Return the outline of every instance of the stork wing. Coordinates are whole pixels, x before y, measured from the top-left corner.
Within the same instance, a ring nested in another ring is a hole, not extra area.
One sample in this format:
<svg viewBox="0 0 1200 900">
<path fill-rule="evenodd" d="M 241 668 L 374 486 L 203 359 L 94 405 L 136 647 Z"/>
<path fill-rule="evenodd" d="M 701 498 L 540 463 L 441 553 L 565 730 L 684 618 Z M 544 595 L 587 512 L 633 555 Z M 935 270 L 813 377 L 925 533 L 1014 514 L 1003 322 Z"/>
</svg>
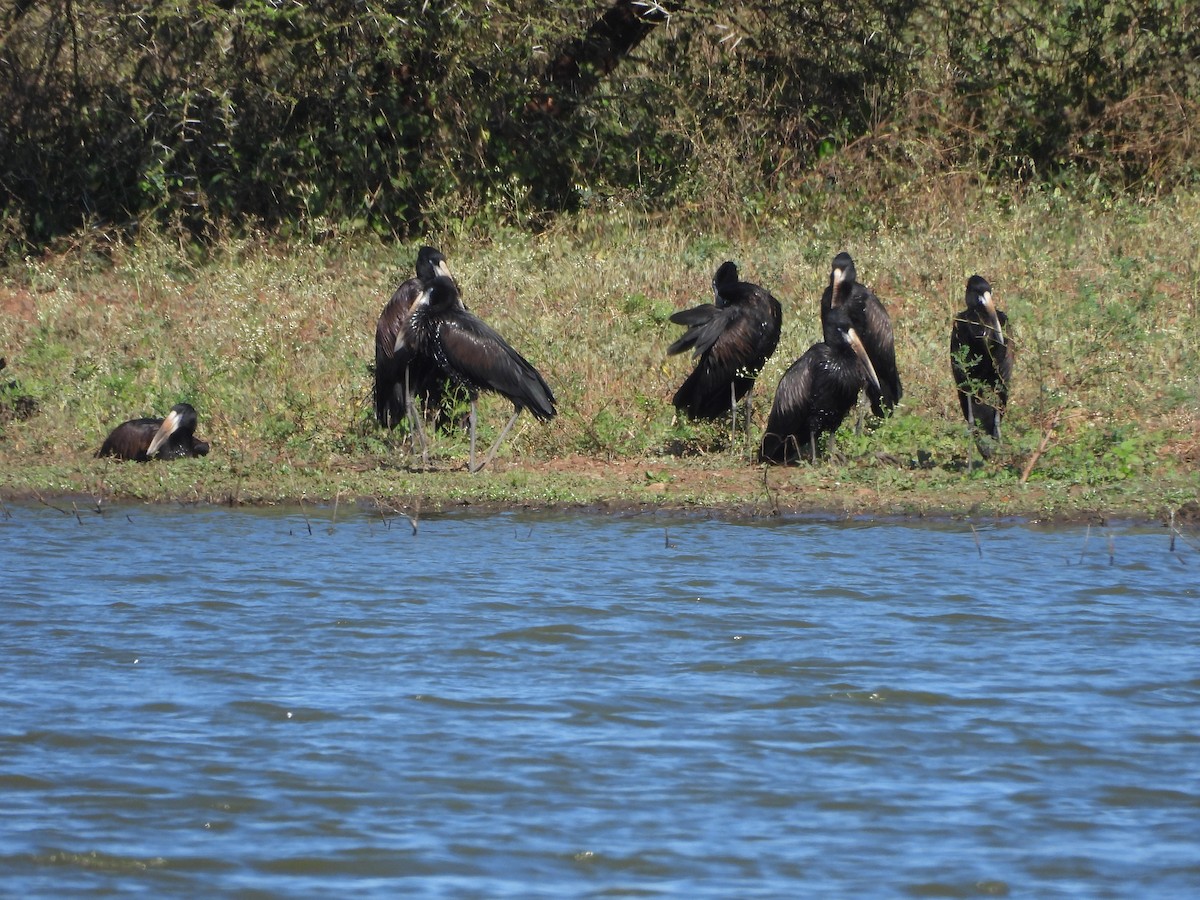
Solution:
<svg viewBox="0 0 1200 900">
<path fill-rule="evenodd" d="M 389 359 L 394 356 L 402 341 L 405 327 L 413 303 L 420 294 L 421 288 L 419 280 L 412 278 L 404 282 L 398 287 L 381 313 L 376 327 L 376 359 L 377 365 L 385 359 Z"/>
<path fill-rule="evenodd" d="M 670 320 L 675 323 L 689 326 L 687 332 L 668 347 L 668 355 L 673 355 L 692 349 L 697 356 L 704 354 L 718 341 L 736 312 L 732 307 L 719 308 L 713 304 L 705 304 L 694 308 L 678 312 L 671 316 Z"/>
<path fill-rule="evenodd" d="M 806 408 L 811 402 L 813 394 L 814 373 L 817 367 L 820 344 L 815 344 L 792 364 L 780 379 L 770 415 L 770 421 L 781 423 L 792 421 L 806 414 Z"/>
<path fill-rule="evenodd" d="M 493 329 L 473 314 L 464 313 L 439 323 L 437 339 L 439 362 L 451 373 L 477 390 L 487 390 L 502 394 L 519 408 L 527 408 L 538 418 L 548 420 L 556 414 L 555 399 L 551 390 L 536 368 L 514 349 Z"/>
</svg>

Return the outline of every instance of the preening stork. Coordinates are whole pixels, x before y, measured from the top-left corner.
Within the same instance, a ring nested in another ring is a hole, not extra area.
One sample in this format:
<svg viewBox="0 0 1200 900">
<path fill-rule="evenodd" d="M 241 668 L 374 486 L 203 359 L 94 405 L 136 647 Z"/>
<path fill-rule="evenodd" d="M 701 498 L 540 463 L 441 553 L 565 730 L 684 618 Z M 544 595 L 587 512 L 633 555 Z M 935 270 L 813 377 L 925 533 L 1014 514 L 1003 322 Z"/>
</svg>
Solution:
<svg viewBox="0 0 1200 900">
<path fill-rule="evenodd" d="M 427 445 L 421 423 L 421 413 L 435 426 L 446 425 L 444 404 L 454 385 L 433 359 L 418 352 L 411 324 L 412 305 L 437 277 L 451 277 L 445 257 L 437 248 L 421 246 L 416 259 L 416 276 L 405 281 L 398 287 L 382 311 L 376 326 L 374 402 L 376 418 L 386 428 L 393 428 L 407 417 L 412 432 L 421 443 L 423 456 L 427 454 Z M 421 411 L 415 409 L 414 398 L 420 401 Z"/>
<path fill-rule="evenodd" d="M 717 418 L 730 411 L 733 416 L 732 430 L 736 430 L 737 401 L 746 398 L 745 422 L 750 423 L 750 395 L 759 372 L 776 349 L 781 334 L 782 310 L 779 301 L 757 284 L 741 281 L 735 263 L 728 261 L 719 266 L 712 283 L 715 302 L 675 313 L 669 318 L 672 322 L 687 326 L 687 331 L 668 347 L 668 356 L 691 350 L 698 359 L 695 368 L 674 395 L 673 404 L 680 411 L 695 419 Z"/>
</svg>

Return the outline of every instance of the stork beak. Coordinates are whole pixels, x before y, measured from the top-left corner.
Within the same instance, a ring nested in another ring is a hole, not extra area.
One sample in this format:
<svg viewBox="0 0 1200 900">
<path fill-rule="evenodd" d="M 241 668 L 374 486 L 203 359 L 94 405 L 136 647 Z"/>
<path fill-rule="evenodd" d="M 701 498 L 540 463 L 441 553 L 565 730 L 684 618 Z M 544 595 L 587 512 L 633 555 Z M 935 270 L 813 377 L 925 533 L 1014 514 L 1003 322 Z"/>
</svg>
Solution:
<svg viewBox="0 0 1200 900">
<path fill-rule="evenodd" d="M 180 414 L 172 410 L 165 418 L 162 424 L 154 436 L 147 450 L 147 457 L 153 457 L 165 441 L 179 428 L 180 422 Z"/>
<path fill-rule="evenodd" d="M 845 268 L 834 268 L 832 272 L 833 287 L 836 290 L 844 280 L 845 276 Z"/>
<path fill-rule="evenodd" d="M 1004 345 L 1004 337 L 997 312 L 990 291 L 985 291 L 981 298 L 981 303 L 988 316 L 990 324 L 999 344 Z"/>
<path fill-rule="evenodd" d="M 870 381 L 877 390 L 881 390 L 881 386 L 875 370 L 867 353 L 866 349 L 861 340 L 853 328 L 849 328 L 846 332 L 848 342 L 862 364 Z"/>
<path fill-rule="evenodd" d="M 445 260 L 440 260 L 435 267 L 436 276 L 443 276 L 448 278 L 452 278 L 448 265 Z"/>
</svg>

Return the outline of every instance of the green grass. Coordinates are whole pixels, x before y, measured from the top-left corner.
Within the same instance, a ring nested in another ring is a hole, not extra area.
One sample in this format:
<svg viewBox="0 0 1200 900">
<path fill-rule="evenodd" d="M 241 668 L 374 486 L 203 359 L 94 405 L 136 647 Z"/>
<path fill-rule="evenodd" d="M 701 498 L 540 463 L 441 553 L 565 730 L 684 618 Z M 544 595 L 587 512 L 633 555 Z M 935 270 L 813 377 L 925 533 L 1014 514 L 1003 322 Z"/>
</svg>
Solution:
<svg viewBox="0 0 1200 900">
<path fill-rule="evenodd" d="M 1158 516 L 1196 496 L 1200 480 L 1200 194 L 1184 192 L 1153 200 L 1072 200 L 1052 191 L 999 191 L 947 182 L 920 184 L 869 209 L 842 209 L 833 197 L 800 205 L 793 228 L 761 231 L 749 220 L 712 234 L 684 220 L 645 222 L 617 211 L 562 223 L 540 236 L 501 229 L 477 236 L 429 235 L 446 253 L 467 302 L 542 371 L 558 396 L 560 416 L 547 426 L 523 416 L 491 472 L 465 474 L 466 436 L 436 436 L 432 472 L 413 471 L 403 436 L 376 428 L 369 403 L 374 321 L 396 284 L 410 275 L 416 248 L 345 236 L 314 245 L 280 244 L 259 236 L 225 238 L 204 258 L 164 234 L 147 234 L 133 247 L 82 235 L 72 250 L 11 265 L 0 274 L 0 348 L 22 393 L 36 397 L 40 412 L 29 420 L 0 420 L 0 490 L 5 496 L 64 494 L 233 502 L 366 498 L 385 503 L 663 504 L 753 510 L 821 508 L 847 512 Z M 819 336 L 818 303 L 833 255 L 844 248 L 892 314 L 906 398 L 894 419 L 842 428 L 835 461 L 766 473 L 729 441 L 723 426 L 676 421 L 669 397 L 690 369 L 690 359 L 664 355 L 680 329 L 666 321 L 672 311 L 707 301 L 712 272 L 727 257 L 784 303 L 783 339 L 758 382 L 756 434 L 781 373 Z M 962 422 L 950 375 L 948 331 L 969 274 L 985 275 L 1009 319 L 1017 357 L 1004 445 L 984 464 Z M 214 452 L 205 460 L 138 466 L 91 458 L 108 431 L 124 418 L 163 413 L 180 400 L 195 405 Z M 491 440 L 511 408 L 493 397 L 481 404 L 481 441 Z"/>
</svg>

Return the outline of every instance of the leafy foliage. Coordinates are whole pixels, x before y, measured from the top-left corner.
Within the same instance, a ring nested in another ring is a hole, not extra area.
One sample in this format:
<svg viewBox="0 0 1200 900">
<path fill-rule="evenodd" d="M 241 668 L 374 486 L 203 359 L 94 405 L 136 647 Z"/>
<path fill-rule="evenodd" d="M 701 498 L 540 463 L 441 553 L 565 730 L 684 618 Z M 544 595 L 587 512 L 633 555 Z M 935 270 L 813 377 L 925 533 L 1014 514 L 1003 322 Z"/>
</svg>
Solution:
<svg viewBox="0 0 1200 900">
<path fill-rule="evenodd" d="M 550 5 L 524 0 L 407 3 L 343 0 L 318 5 L 202 0 L 179 4 L 50 0 L 10 5 L 0 13 L 0 110 L 0 244 L 18 251 L 94 225 L 131 232 L 148 220 L 212 240 L 229 223 L 281 227 L 322 240 L 339 231 L 370 229 L 384 236 L 491 223 L 543 227 L 562 211 L 629 204 L 648 210 L 688 207 L 715 218 L 785 215 L 780 196 L 833 183 L 879 190 L 909 179 L 914 166 L 1042 181 L 1080 172 L 1094 186 L 1142 185 L 1155 190 L 1196 176 L 1197 85 L 1200 80 L 1200 8 L 1187 0 L 1024 0 L 999 7 L 981 0 L 836 0 L 666 4 L 671 18 L 559 116 L 540 105 L 552 61 L 610 6 L 608 0 Z M 856 159 L 871 163 L 874 180 L 846 167 Z"/>
</svg>

